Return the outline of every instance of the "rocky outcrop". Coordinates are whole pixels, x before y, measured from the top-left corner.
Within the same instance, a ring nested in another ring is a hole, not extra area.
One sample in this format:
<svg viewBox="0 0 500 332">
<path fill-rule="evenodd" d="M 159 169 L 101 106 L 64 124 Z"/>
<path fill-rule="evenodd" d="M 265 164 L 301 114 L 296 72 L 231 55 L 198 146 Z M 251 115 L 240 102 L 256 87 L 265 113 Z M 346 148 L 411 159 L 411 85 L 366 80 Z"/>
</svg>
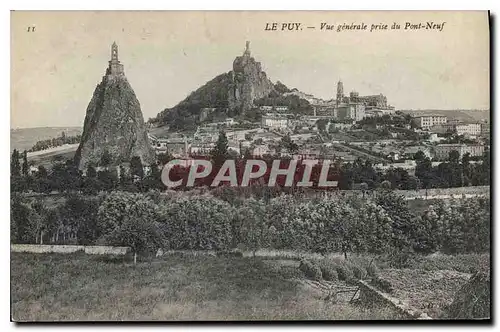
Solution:
<svg viewBox="0 0 500 332">
<path fill-rule="evenodd" d="M 260 61 L 259 63 L 250 55 L 249 42 L 247 42 L 247 47 L 244 54 L 241 56 L 236 57 L 233 63 L 232 80 L 232 85 L 229 90 L 228 101 L 230 109 L 239 109 L 242 111 L 248 111 L 253 105 L 254 100 L 268 96 L 274 89 L 274 85 L 267 77 L 266 73 L 262 70 Z"/>
<path fill-rule="evenodd" d="M 233 62 L 233 70 L 216 77 L 199 88 L 178 104 L 172 108 L 166 109 L 159 114 L 154 121 L 158 126 L 168 125 L 173 129 L 178 129 L 195 128 L 200 123 L 204 121 L 211 121 L 220 117 L 234 116 L 251 109 L 255 100 L 266 97 L 275 90 L 273 83 L 268 79 L 266 74 L 262 69 L 260 62 L 258 62 L 250 55 L 249 44 L 247 41 L 247 47 L 243 55 L 237 57 Z"/>
<path fill-rule="evenodd" d="M 103 154 L 107 151 L 111 158 L 110 162 L 115 165 L 124 162 L 129 162 L 133 156 L 139 156 L 144 164 L 151 164 L 155 159 L 154 151 L 149 142 L 145 125 L 139 102 L 123 71 L 123 65 L 119 64 L 116 44 L 113 44 L 111 61 L 101 82 L 96 88 L 87 109 L 81 141 L 75 156 L 75 161 L 79 168 L 83 170 L 88 164 L 100 165 Z"/>
</svg>

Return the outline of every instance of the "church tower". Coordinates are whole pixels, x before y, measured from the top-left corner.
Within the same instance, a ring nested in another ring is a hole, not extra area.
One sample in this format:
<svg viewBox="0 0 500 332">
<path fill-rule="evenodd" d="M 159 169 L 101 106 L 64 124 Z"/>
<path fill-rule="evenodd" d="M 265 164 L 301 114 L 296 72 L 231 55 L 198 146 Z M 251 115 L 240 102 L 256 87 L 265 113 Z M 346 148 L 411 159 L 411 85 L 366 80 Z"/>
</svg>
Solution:
<svg viewBox="0 0 500 332">
<path fill-rule="evenodd" d="M 340 79 L 337 85 L 337 86 L 336 105 L 338 106 L 343 102 L 344 96 L 343 88 L 343 84 L 341 80 Z"/>
<path fill-rule="evenodd" d="M 120 64 L 120 62 L 118 58 L 118 47 L 115 41 L 112 45 L 111 48 L 111 59 L 110 59 L 108 68 L 106 74 L 109 75 L 123 75 L 124 73 L 124 68 L 122 64 Z"/>
</svg>

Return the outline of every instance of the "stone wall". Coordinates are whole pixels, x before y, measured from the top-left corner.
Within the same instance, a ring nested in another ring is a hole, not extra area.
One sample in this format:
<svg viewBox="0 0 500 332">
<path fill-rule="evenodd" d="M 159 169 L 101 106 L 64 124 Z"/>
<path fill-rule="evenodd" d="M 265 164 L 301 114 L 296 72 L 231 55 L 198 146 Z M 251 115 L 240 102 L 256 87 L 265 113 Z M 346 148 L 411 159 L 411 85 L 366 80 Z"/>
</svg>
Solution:
<svg viewBox="0 0 500 332">
<path fill-rule="evenodd" d="M 26 244 L 11 244 L 11 252 L 18 252 L 41 253 L 67 253 L 84 252 L 85 248 L 84 246 L 76 245 L 48 245 Z"/>
<path fill-rule="evenodd" d="M 62 253 L 66 254 L 79 252 L 83 252 L 87 254 L 108 255 L 124 255 L 131 251 L 129 247 L 96 246 L 68 245 L 48 245 L 26 244 L 11 244 L 11 252 L 17 252 L 40 253 Z"/>
<path fill-rule="evenodd" d="M 396 314 L 408 319 L 428 320 L 433 319 L 427 315 L 427 314 L 412 308 L 407 304 L 398 299 L 391 296 L 377 289 L 373 286 L 362 280 L 359 280 L 357 284 L 360 288 L 359 291 L 360 293 L 359 298 L 362 303 L 372 304 L 383 305 L 393 310 Z"/>
<path fill-rule="evenodd" d="M 125 255 L 131 251 L 132 250 L 128 247 L 121 247 L 101 246 L 85 246 L 85 252 L 86 254 L 103 255 Z"/>
</svg>

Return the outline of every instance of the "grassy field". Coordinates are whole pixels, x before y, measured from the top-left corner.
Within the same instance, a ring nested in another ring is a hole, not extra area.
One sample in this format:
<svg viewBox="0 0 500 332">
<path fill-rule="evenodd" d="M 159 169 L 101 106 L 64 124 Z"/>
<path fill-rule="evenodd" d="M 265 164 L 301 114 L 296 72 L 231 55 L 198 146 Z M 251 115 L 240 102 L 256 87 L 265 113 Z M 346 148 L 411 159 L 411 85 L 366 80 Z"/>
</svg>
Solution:
<svg viewBox="0 0 500 332">
<path fill-rule="evenodd" d="M 302 320 L 310 319 L 335 320 L 397 319 L 393 313 L 383 308 L 367 308 L 352 304 L 334 304 L 314 297 L 295 280 L 302 273 L 294 266 L 275 264 L 273 260 L 246 257 L 242 258 L 197 257 L 182 255 L 173 255 L 158 261 L 139 263 L 135 266 L 121 261 L 106 260 L 101 257 L 80 255 L 34 254 L 11 253 L 11 287 L 12 317 L 14 321 L 105 320 Z"/>
</svg>

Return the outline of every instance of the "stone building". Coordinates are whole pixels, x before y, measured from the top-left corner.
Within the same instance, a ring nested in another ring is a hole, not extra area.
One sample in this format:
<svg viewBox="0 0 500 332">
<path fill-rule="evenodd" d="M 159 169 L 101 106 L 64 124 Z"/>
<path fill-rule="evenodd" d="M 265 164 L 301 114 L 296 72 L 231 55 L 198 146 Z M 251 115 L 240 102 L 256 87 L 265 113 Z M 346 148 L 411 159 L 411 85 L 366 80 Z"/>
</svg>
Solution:
<svg viewBox="0 0 500 332">
<path fill-rule="evenodd" d="M 359 121 L 365 118 L 365 105 L 361 103 L 351 103 L 347 104 L 341 104 L 337 109 L 337 119 L 342 120 L 350 120 Z"/>
<path fill-rule="evenodd" d="M 120 62 L 118 58 L 118 47 L 116 43 L 117 42 L 113 42 L 111 49 L 111 58 L 109 62 L 109 65 L 106 71 L 106 75 L 124 75 L 124 67 Z"/>
<path fill-rule="evenodd" d="M 484 153 L 484 145 L 453 144 L 438 144 L 434 149 L 434 155 L 437 160 L 448 160 L 450 151 L 457 151 L 461 159 L 465 153 L 469 153 L 471 157 L 478 156 L 482 156 Z"/>
<path fill-rule="evenodd" d="M 412 122 L 418 127 L 424 129 L 429 129 L 433 126 L 440 125 L 444 125 L 446 124 L 448 120 L 446 116 L 433 114 L 435 115 L 418 115 L 413 117 Z"/>
<path fill-rule="evenodd" d="M 389 106 L 387 102 L 387 97 L 382 94 L 376 95 L 363 96 L 359 96 L 358 92 L 353 91 L 352 93 L 351 91 L 349 98 L 349 102 L 356 103 L 363 103 L 365 106 L 370 107 L 375 107 L 381 109 L 387 109 Z"/>
<path fill-rule="evenodd" d="M 290 124 L 290 119 L 288 119 L 288 117 L 276 114 L 274 115 L 266 115 L 262 116 L 262 126 L 265 127 L 272 129 L 283 129 L 287 128 Z"/>
</svg>

